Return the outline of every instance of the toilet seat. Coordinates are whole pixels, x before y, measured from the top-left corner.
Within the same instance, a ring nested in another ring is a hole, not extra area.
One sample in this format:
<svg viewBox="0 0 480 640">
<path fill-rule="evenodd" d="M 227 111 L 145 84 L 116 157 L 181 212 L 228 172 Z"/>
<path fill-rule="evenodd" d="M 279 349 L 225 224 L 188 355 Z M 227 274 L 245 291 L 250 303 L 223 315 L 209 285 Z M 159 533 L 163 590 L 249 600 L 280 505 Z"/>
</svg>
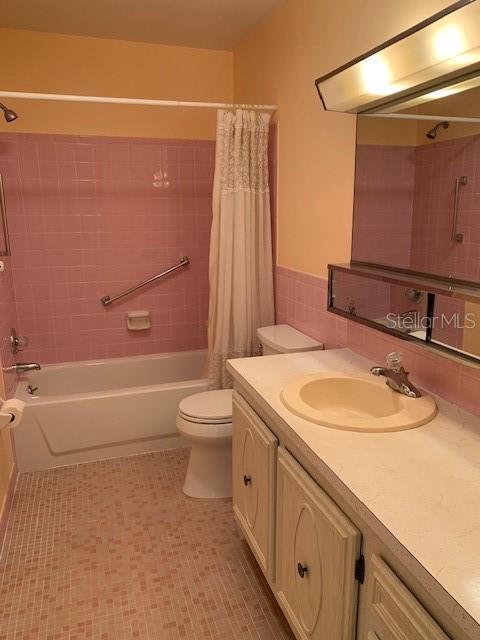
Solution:
<svg viewBox="0 0 480 640">
<path fill-rule="evenodd" d="M 233 429 L 232 422 L 220 423 L 209 423 L 195 422 L 185 418 L 178 413 L 176 423 L 178 432 L 192 442 L 199 442 L 206 443 L 210 442 L 214 446 L 222 445 L 231 441 Z"/>
<path fill-rule="evenodd" d="M 183 413 L 179 408 L 178 415 L 185 420 L 189 422 L 201 424 L 210 424 L 214 425 L 219 424 L 226 424 L 231 422 L 232 418 L 231 416 L 227 418 L 223 418 L 216 420 L 209 420 L 201 418 L 188 415 L 188 414 Z"/>
<path fill-rule="evenodd" d="M 231 423 L 232 417 L 232 389 L 216 390 L 195 394 L 183 399 L 179 404 L 178 413 L 184 420 L 194 423 L 203 424 L 224 424 Z"/>
<path fill-rule="evenodd" d="M 195 394 L 183 399 L 179 404 L 177 419 L 177 428 L 180 433 L 192 441 L 211 441 L 212 445 L 228 442 L 232 435 L 232 389 L 227 390 L 216 390 Z"/>
</svg>

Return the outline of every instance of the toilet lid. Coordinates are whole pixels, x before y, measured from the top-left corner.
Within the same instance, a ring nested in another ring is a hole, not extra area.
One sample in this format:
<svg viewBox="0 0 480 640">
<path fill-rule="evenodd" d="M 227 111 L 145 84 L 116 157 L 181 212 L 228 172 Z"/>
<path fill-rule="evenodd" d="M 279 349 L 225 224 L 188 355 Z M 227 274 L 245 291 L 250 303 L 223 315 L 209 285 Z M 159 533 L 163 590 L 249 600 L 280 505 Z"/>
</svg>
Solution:
<svg viewBox="0 0 480 640">
<path fill-rule="evenodd" d="M 204 421 L 221 420 L 226 421 L 230 421 L 232 417 L 232 389 L 225 390 L 216 390 L 192 395 L 180 401 L 179 406 L 180 413 L 186 416 Z"/>
</svg>

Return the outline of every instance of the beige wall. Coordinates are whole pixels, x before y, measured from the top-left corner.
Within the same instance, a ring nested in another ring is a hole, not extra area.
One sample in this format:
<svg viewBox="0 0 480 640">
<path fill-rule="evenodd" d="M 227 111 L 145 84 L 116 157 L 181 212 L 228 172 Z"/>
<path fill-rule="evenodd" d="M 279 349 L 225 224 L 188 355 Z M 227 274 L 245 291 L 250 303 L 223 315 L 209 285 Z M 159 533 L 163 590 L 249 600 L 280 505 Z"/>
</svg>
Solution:
<svg viewBox="0 0 480 640">
<path fill-rule="evenodd" d="M 324 112 L 315 90 L 313 79 L 331 70 L 450 4 L 450 0 L 401 0 L 340 0 L 288 0 L 285 4 L 237 48 L 234 59 L 235 97 L 238 102 L 266 102 L 279 104 L 279 145 L 278 260 L 281 265 L 311 273 L 325 275 L 327 263 L 349 260 L 350 255 L 355 139 L 355 116 Z"/>
<path fill-rule="evenodd" d="M 14 91 L 57 93 L 182 100 L 231 102 L 233 95 L 233 55 L 229 52 L 52 34 L 0 28 L 0 89 Z M 211 110 L 44 102 L 4 99 L 8 105 L 23 116 L 8 126 L 0 117 L 0 130 L 29 132 L 185 138 L 215 138 L 215 111 Z"/>
<path fill-rule="evenodd" d="M 9 430 L 3 430 L 0 434 L 0 518 L 2 513 L 5 501 L 7 497 L 7 493 L 13 468 L 13 460 L 12 449 Z"/>
<path fill-rule="evenodd" d="M 468 352 L 474 354 L 480 354 L 480 326 L 479 322 L 480 316 L 480 306 L 477 302 L 467 301 L 465 305 L 465 314 L 473 314 L 476 324 L 473 328 L 464 330 L 464 334 L 463 349 Z"/>
</svg>

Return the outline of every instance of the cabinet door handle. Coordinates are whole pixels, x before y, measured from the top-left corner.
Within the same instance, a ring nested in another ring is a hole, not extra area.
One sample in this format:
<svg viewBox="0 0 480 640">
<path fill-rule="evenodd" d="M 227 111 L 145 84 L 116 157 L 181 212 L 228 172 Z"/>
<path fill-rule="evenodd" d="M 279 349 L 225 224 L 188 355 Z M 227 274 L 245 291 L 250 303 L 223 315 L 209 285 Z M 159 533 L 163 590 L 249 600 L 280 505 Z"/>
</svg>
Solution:
<svg viewBox="0 0 480 640">
<path fill-rule="evenodd" d="M 250 476 L 248 475 L 244 475 L 243 478 L 244 485 L 247 486 L 252 483 L 252 480 Z"/>
<path fill-rule="evenodd" d="M 298 573 L 302 579 L 304 578 L 308 571 L 308 570 L 307 566 L 303 565 L 299 562 L 297 565 L 297 569 Z"/>
</svg>

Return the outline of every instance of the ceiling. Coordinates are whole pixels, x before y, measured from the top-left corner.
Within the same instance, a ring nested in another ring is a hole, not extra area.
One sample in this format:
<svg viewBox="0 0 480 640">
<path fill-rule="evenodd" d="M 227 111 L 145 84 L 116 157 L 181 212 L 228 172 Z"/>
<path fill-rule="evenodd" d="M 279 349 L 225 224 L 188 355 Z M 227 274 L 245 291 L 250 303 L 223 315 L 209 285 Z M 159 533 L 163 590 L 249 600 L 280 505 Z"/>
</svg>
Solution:
<svg viewBox="0 0 480 640">
<path fill-rule="evenodd" d="M 18 1 L 0 0 L 0 26 L 38 31 L 194 47 L 225 50 L 230 51 L 271 12 L 282 4 L 284 0 L 24 0 Z"/>
</svg>

